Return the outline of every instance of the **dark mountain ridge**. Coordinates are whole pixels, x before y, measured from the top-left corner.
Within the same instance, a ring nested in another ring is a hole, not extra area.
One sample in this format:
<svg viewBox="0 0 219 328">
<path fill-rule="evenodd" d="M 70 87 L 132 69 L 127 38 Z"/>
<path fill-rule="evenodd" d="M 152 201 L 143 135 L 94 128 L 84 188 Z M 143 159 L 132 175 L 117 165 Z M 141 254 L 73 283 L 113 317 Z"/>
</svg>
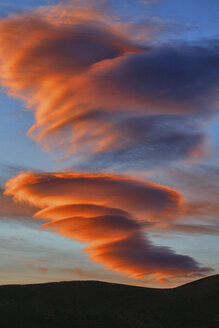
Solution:
<svg viewBox="0 0 219 328">
<path fill-rule="evenodd" d="M 158 328 L 219 328 L 219 275 L 215 275 L 195 281 L 191 283 L 172 289 L 156 289 L 116 284 L 94 281 L 83 281 L 63 282 L 28 285 L 14 285 L 0 286 L 0 327 L 31 328 L 76 328 L 80 327 L 87 328 Z"/>
</svg>

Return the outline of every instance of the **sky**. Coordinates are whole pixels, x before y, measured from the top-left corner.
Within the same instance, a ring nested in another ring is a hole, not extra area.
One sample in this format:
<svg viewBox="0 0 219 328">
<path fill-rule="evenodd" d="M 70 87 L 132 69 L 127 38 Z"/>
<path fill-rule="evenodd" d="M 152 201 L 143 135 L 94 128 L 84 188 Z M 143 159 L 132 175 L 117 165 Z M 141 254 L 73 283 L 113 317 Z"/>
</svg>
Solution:
<svg viewBox="0 0 219 328">
<path fill-rule="evenodd" d="M 32 283 L 69 280 L 98 280 L 149 287 L 164 288 L 172 287 L 219 272 L 218 252 L 219 248 L 218 204 L 219 186 L 219 37 L 218 20 L 219 2 L 215 0 L 152 0 L 66 1 L 20 0 L 0 2 L 0 245 L 0 284 Z"/>
</svg>

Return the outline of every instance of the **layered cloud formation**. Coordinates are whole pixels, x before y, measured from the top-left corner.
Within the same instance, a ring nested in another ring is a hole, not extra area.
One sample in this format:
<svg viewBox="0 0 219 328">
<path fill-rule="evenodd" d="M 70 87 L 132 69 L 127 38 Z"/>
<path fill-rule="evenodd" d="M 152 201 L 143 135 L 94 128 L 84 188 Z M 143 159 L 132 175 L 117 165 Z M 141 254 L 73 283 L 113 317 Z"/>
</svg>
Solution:
<svg viewBox="0 0 219 328">
<path fill-rule="evenodd" d="M 12 94 L 22 98 L 35 114 L 35 122 L 28 134 L 38 142 L 44 144 L 45 149 L 64 149 L 68 155 L 74 154 L 84 157 L 92 155 L 92 161 L 98 161 L 101 166 L 107 166 L 107 163 L 120 165 L 131 158 L 130 165 L 148 163 L 145 165 L 159 165 L 160 161 L 168 162 L 187 158 L 191 156 L 204 156 L 205 136 L 202 122 L 217 110 L 219 69 L 217 60 L 219 49 L 217 42 L 193 45 L 183 44 L 162 44 L 158 46 L 138 45 L 127 31 L 127 24 L 116 22 L 105 13 L 94 10 L 84 10 L 72 7 L 59 6 L 50 8 L 48 12 L 38 11 L 34 13 L 17 15 L 1 20 L 0 53 L 0 67 L 2 83 Z"/>
<path fill-rule="evenodd" d="M 23 100 L 25 105 L 34 113 L 35 120 L 27 135 L 49 150 L 62 151 L 69 156 L 74 155 L 72 166 L 76 162 L 77 170 L 94 170 L 122 168 L 136 169 L 140 166 L 146 168 L 166 165 L 175 161 L 207 156 L 205 125 L 218 111 L 219 57 L 219 46 L 217 41 L 189 44 L 175 43 L 153 43 L 146 37 L 144 43 L 139 43 L 139 38 L 130 32 L 130 24 L 116 20 L 105 12 L 96 9 L 59 5 L 26 13 L 16 14 L 0 20 L 0 64 L 1 82 L 6 92 Z M 172 189 L 146 181 L 142 182 L 130 177 L 102 174 L 64 172 L 60 173 L 21 173 L 7 182 L 5 195 L 14 197 L 15 216 L 20 216 L 20 202 L 25 213 L 33 215 L 33 206 L 38 209 L 33 218 L 46 221 L 40 228 L 49 229 L 89 245 L 83 250 L 89 253 L 90 258 L 110 269 L 138 278 L 151 275 L 164 282 L 169 277 L 192 277 L 211 272 L 210 268 L 201 267 L 192 257 L 175 253 L 169 248 L 155 245 L 148 239 L 148 232 L 153 228 L 189 232 L 212 233 L 212 226 L 199 227 L 175 222 L 184 214 L 194 214 L 193 208 L 187 205 L 180 193 Z M 7 197 L 2 195 L 3 203 L 7 205 Z M 146 34 L 152 30 L 148 24 Z"/>
<path fill-rule="evenodd" d="M 6 183 L 6 194 L 14 197 L 14 201 L 26 202 L 41 209 L 33 216 L 48 221 L 40 227 L 47 228 L 58 232 L 63 235 L 90 244 L 84 251 L 88 252 L 91 259 L 104 265 L 108 268 L 138 278 L 150 275 L 157 277 L 168 277 L 197 276 L 209 272 L 211 268 L 203 268 L 191 257 L 177 254 L 167 247 L 156 246 L 151 243 L 145 234 L 145 230 L 155 221 L 168 222 L 176 219 L 183 205 L 183 200 L 179 193 L 168 188 L 153 184 L 119 176 L 78 173 L 58 173 L 44 174 L 22 173 Z"/>
</svg>

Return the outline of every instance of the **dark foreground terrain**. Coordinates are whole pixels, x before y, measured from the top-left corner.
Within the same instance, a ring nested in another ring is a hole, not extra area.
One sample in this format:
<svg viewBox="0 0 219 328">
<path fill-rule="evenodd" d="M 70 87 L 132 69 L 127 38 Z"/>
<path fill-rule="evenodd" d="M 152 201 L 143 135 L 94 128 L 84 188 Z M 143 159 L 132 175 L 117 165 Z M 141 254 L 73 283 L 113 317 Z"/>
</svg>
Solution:
<svg viewBox="0 0 219 328">
<path fill-rule="evenodd" d="M 31 285 L 18 285 L 0 286 L 0 327 L 5 328 L 11 327 L 16 328 L 54 328 L 58 327 L 63 328 L 73 327 L 94 328 L 121 328 L 125 327 L 130 328 L 191 328 L 214 328 L 219 327 L 219 275 L 216 275 L 196 281 L 192 283 L 173 289 L 155 289 L 135 287 L 123 285 L 92 281 L 80 282 L 66 282 Z"/>
</svg>

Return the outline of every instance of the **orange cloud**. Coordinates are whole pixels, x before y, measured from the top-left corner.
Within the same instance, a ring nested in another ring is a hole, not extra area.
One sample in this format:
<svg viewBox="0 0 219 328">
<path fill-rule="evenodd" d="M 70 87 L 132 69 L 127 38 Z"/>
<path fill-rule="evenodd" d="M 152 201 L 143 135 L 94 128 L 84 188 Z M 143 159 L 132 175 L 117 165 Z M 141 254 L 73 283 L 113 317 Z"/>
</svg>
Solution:
<svg viewBox="0 0 219 328">
<path fill-rule="evenodd" d="M 103 21 L 103 17 L 93 9 L 89 11 L 89 15 L 83 10 L 71 7 L 71 21 L 66 16 L 66 11 L 62 8 L 63 15 L 59 14 L 63 19 L 57 19 L 57 11 L 57 7 L 51 7 L 47 15 L 40 11 L 33 13 L 12 16 L 12 17 L 0 20 L 1 33 L 0 38 L 0 68 L 2 84 L 14 95 L 25 99 L 27 106 L 32 108 L 35 113 L 36 122 L 28 134 L 34 136 L 33 132 L 36 131 L 35 138 L 39 141 L 49 135 L 46 145 L 50 145 L 50 137 L 58 134 L 61 141 L 58 145 L 62 146 L 66 136 L 61 139 L 61 130 L 68 126 L 69 133 L 73 134 L 76 141 L 83 132 L 83 126 L 81 131 L 77 124 L 73 124 L 75 117 L 90 107 L 84 96 L 80 91 L 86 79 L 84 75 L 94 63 L 120 56 L 128 52 L 137 52 L 141 51 L 124 33 L 120 33 L 117 29 Z M 72 150 L 76 143 L 72 141 Z"/>
<path fill-rule="evenodd" d="M 164 284 L 169 283 L 169 280 L 168 279 L 164 277 L 161 277 L 157 279 L 157 282 Z"/>
<path fill-rule="evenodd" d="M 169 188 L 147 182 L 141 182 L 137 180 L 129 178 L 110 175 L 79 173 L 72 173 L 64 172 L 62 173 L 44 174 L 22 173 L 6 183 L 6 194 L 13 196 L 16 201 L 25 201 L 36 206 L 43 208 L 54 206 L 89 204 L 94 204 L 100 206 L 104 206 L 112 208 L 118 208 L 121 210 L 126 211 L 140 218 L 141 220 L 152 221 L 162 217 L 164 220 L 174 219 L 179 211 L 184 200 L 179 193 Z M 68 209 L 65 207 L 58 210 Z"/>
<path fill-rule="evenodd" d="M 41 210 L 36 213 L 35 212 L 34 218 L 39 218 L 44 219 L 55 220 L 67 218 L 71 216 L 82 216 L 88 218 L 95 216 L 108 215 L 113 215 L 129 217 L 130 215 L 129 213 L 117 208 L 111 208 L 109 207 L 92 204 L 72 204 L 68 205 L 65 205 L 50 207 Z"/>
<path fill-rule="evenodd" d="M 74 217 L 50 222 L 42 225 L 41 228 L 47 228 L 58 231 L 60 233 L 68 237 L 70 237 L 83 242 L 91 242 L 99 244 L 103 242 L 123 239 L 128 236 L 139 230 L 139 224 L 135 221 L 122 216 L 110 215 L 112 216 L 102 216 L 86 218 L 82 217 Z"/>
<path fill-rule="evenodd" d="M 147 222 L 155 220 L 167 222 L 175 218 L 180 211 L 184 201 L 177 192 L 167 188 L 147 182 L 142 182 L 129 178 L 110 175 L 104 175 L 80 173 L 68 173 L 46 173 L 42 174 L 22 173 L 6 183 L 6 194 L 13 196 L 15 200 L 30 203 L 41 208 L 34 216 L 49 221 L 42 225 L 41 228 L 48 229 L 63 235 L 90 244 L 84 249 L 92 260 L 103 265 L 109 269 L 123 273 L 136 278 L 142 278 L 146 275 L 164 276 L 168 277 L 197 275 L 209 272 L 210 268 L 202 268 L 195 260 L 188 256 L 176 254 L 170 249 L 153 245 L 146 237 L 145 229 L 153 223 Z"/>
<path fill-rule="evenodd" d="M 168 77 L 167 66 L 162 60 L 162 53 L 165 52 L 165 59 L 169 62 L 174 55 L 170 49 L 166 50 L 147 48 L 137 45 L 130 33 L 126 31 L 128 24 L 115 22 L 107 13 L 96 8 L 68 5 L 49 6 L 31 13 L 14 15 L 0 20 L 1 33 L 0 38 L 0 70 L 2 84 L 10 93 L 25 100 L 26 106 L 35 113 L 35 124 L 30 128 L 28 135 L 45 146 L 46 150 L 53 148 L 65 150 L 67 154 L 77 153 L 84 156 L 93 153 L 115 149 L 123 149 L 125 145 L 120 141 L 129 138 L 128 131 L 121 132 L 119 122 L 134 115 L 143 115 L 143 119 L 149 114 L 186 113 L 196 111 L 198 107 L 195 101 L 187 102 L 183 100 L 192 98 L 181 94 L 181 85 L 187 85 L 187 81 L 180 81 L 178 86 L 171 82 L 176 80 L 175 76 Z M 199 147 L 202 143 L 202 135 L 190 134 L 184 138 L 176 144 L 183 148 L 182 157 L 191 154 L 202 153 Z M 180 61 L 176 63 L 176 71 L 181 70 L 181 62 L 188 62 L 180 57 Z M 148 143 L 146 130 L 143 144 Z M 190 137 L 195 140 L 190 142 Z"/>
</svg>

